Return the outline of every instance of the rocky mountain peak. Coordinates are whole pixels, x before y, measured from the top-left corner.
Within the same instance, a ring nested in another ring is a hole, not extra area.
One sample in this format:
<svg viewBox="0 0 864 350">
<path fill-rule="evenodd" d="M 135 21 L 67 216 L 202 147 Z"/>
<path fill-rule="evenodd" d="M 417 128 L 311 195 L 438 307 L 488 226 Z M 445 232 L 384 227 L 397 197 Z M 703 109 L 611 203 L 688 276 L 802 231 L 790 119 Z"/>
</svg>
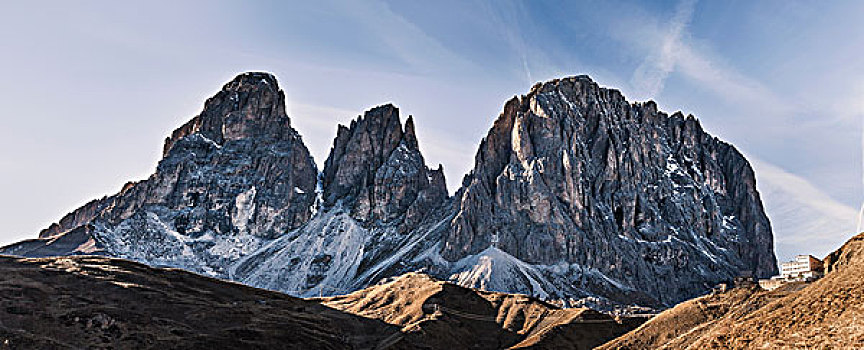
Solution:
<svg viewBox="0 0 864 350">
<path fill-rule="evenodd" d="M 417 140 L 413 118 L 410 114 L 405 123 L 405 128 L 403 138 L 404 142 L 405 140 L 406 146 L 410 149 L 419 149 L 418 141 Z"/>
<path fill-rule="evenodd" d="M 350 127 L 339 126 L 333 146 L 325 164 L 323 175 L 325 206 L 331 207 L 340 203 L 350 210 L 354 218 L 366 222 L 377 220 L 389 221 L 405 213 L 422 192 L 435 185 L 430 191 L 442 192 L 446 195 L 446 187 L 440 189 L 438 181 L 429 181 L 437 174 L 427 168 L 419 148 L 414 128 L 413 118 L 409 116 L 403 128 L 399 115 L 399 110 L 390 103 L 371 109 L 350 123 Z"/>
<path fill-rule="evenodd" d="M 234 91 L 239 92 L 252 90 L 254 89 L 258 89 L 261 84 L 268 87 L 273 91 L 278 91 L 279 89 L 278 82 L 274 75 L 268 72 L 246 72 L 240 74 L 223 86 L 222 91 Z"/>
<path fill-rule="evenodd" d="M 165 141 L 164 154 L 154 173 L 144 180 L 126 184 L 119 193 L 89 203 L 69 214 L 43 232 L 40 237 L 45 240 L 16 248 L 23 255 L 50 255 L 64 252 L 76 254 L 82 250 L 157 264 L 187 267 L 195 271 L 221 276 L 226 264 L 257 248 L 264 240 L 282 235 L 310 220 L 315 199 L 317 168 L 297 131 L 293 129 L 285 112 L 284 95 L 273 76 L 267 73 L 244 73 L 233 79 L 205 103 L 202 112 L 174 131 Z M 84 231 L 75 229 L 84 225 L 90 228 Z M 40 244 L 47 247 L 30 249 Z"/>
<path fill-rule="evenodd" d="M 579 284 L 586 285 L 586 276 L 599 273 L 598 286 L 609 283 L 649 294 L 663 303 L 680 301 L 703 291 L 705 285 L 734 277 L 741 271 L 752 271 L 763 277 L 777 272 L 769 221 L 763 210 L 750 165 L 738 151 L 704 132 L 697 119 L 677 112 L 671 116 L 657 110 L 653 102 L 629 104 L 619 91 L 601 87 L 585 75 L 537 83 L 527 95 L 512 98 L 479 146 L 473 172 L 467 176 L 459 193 L 459 208 L 441 254 L 452 262 L 481 252 L 493 245 L 524 262 L 546 265 L 562 264 L 581 271 Z M 647 275 L 656 276 L 649 282 L 633 277 Z"/>
<path fill-rule="evenodd" d="M 197 133 L 220 145 L 226 141 L 244 139 L 252 139 L 257 141 L 274 140 L 299 137 L 296 131 L 291 128 L 290 121 L 285 111 L 284 93 L 280 89 L 274 76 L 270 73 L 258 72 L 242 73 L 228 83 L 215 95 L 207 100 L 201 113 L 172 133 L 166 140 L 162 153 L 166 156 L 178 139 Z"/>
</svg>

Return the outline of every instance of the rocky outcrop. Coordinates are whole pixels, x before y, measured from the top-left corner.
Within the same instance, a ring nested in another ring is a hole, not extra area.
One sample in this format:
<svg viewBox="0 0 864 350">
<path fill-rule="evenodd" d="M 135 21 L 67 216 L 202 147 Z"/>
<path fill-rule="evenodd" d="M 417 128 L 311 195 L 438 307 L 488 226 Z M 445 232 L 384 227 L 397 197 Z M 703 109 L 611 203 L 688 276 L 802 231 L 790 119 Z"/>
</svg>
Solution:
<svg viewBox="0 0 864 350">
<path fill-rule="evenodd" d="M 410 221 L 448 196 L 441 165 L 436 171 L 428 169 L 420 152 L 414 128 L 413 118 L 409 116 L 403 131 L 398 108 L 388 104 L 371 109 L 351 123 L 350 127 L 339 125 L 331 152 L 326 161 L 323 173 L 324 205 L 330 208 L 337 204 L 344 205 L 354 218 L 363 222 L 389 222 L 411 210 Z"/>
<path fill-rule="evenodd" d="M 535 265 L 567 270 L 566 284 L 591 288 L 589 279 L 613 289 L 646 294 L 666 305 L 701 294 L 714 284 L 734 277 L 745 270 L 762 277 L 776 273 L 771 230 L 755 185 L 755 176 L 747 160 L 733 147 L 704 132 L 695 117 L 661 113 L 653 102 L 631 104 L 616 90 L 601 88 L 585 75 L 538 84 L 526 95 L 509 100 L 478 150 L 473 171 L 465 177 L 459 193 L 459 209 L 444 243 L 442 255 L 451 262 L 479 253 L 494 244 L 517 259 Z"/>
<path fill-rule="evenodd" d="M 163 156 L 154 174 L 144 181 L 126 184 L 118 194 L 94 201 L 69 214 L 40 234 L 40 239 L 49 246 L 61 236 L 76 237 L 84 247 L 96 245 L 86 252 L 129 258 L 155 264 L 173 265 L 218 275 L 226 263 L 256 249 L 261 242 L 279 236 L 303 224 L 310 218 L 315 196 L 317 169 L 299 134 L 293 129 L 285 112 L 284 95 L 273 76 L 266 73 L 247 73 L 238 76 L 207 101 L 202 112 L 172 133 L 165 141 Z M 88 235 L 79 234 L 81 225 L 89 225 Z M 21 251 L 20 247 L 12 246 L 3 250 L 8 253 Z M 76 247 L 65 252 L 71 255 L 82 250 Z M 30 240 L 28 247 L 39 243 Z"/>
<path fill-rule="evenodd" d="M 84 225 L 95 218 L 113 199 L 106 196 L 100 199 L 93 200 L 85 204 L 85 205 L 66 215 L 57 223 L 53 223 L 47 228 L 42 230 L 37 237 L 42 238 L 47 238 L 56 236 Z"/>
<path fill-rule="evenodd" d="M 371 109 L 346 127 L 340 125 L 322 175 L 323 201 L 319 213 L 303 227 L 269 244 L 259 251 L 243 259 L 232 268 L 230 277 L 260 287 L 284 291 L 303 296 L 340 294 L 362 288 L 382 278 L 421 268 L 428 268 L 429 264 L 417 261 L 422 252 L 435 249 L 452 211 L 448 206 L 448 196 L 442 166 L 435 170 L 427 169 L 415 135 L 413 118 L 409 116 L 403 128 L 397 107 L 385 105 Z"/>
<path fill-rule="evenodd" d="M 853 265 L 860 265 L 864 266 L 864 233 L 859 233 L 851 238 L 842 246 L 824 258 L 823 262 L 826 274 L 846 268 Z"/>
</svg>

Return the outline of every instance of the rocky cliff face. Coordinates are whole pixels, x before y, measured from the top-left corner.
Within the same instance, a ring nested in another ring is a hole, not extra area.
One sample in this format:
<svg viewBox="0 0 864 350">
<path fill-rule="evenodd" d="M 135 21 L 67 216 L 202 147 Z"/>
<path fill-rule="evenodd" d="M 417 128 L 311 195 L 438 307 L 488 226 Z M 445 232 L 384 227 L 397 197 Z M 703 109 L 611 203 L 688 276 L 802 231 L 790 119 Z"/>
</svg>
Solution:
<svg viewBox="0 0 864 350">
<path fill-rule="evenodd" d="M 310 218 L 315 195 L 317 169 L 299 135 L 291 126 L 285 111 L 284 96 L 273 76 L 265 73 L 247 73 L 236 77 L 205 103 L 204 111 L 176 130 L 165 140 L 164 155 L 154 174 L 144 181 L 126 184 L 118 194 L 91 202 L 39 233 L 44 245 L 51 248 L 59 238 L 65 241 L 74 236 L 81 246 L 65 253 L 81 252 L 84 247 L 88 252 L 128 258 L 152 263 L 186 267 L 195 271 L 220 274 L 225 264 L 258 248 L 261 243 L 302 225 Z M 36 242 L 30 241 L 27 246 L 14 246 L 6 249 L 7 253 L 32 256 L 62 254 L 64 248 L 31 250 Z M 86 235 L 79 235 L 82 224 L 91 227 Z"/>
<path fill-rule="evenodd" d="M 433 170 L 425 166 L 411 116 L 402 124 L 398 109 L 390 104 L 373 108 L 347 126 L 339 126 L 329 155 L 320 174 L 285 113 L 284 98 L 273 76 L 262 72 L 239 75 L 206 103 L 203 112 L 172 133 L 165 141 L 164 156 L 151 178 L 127 185 L 116 195 L 92 201 L 42 232 L 39 238 L 3 248 L 2 253 L 32 256 L 96 253 L 132 259 L 155 265 L 170 265 L 298 295 L 340 294 L 363 288 L 384 278 L 418 270 L 465 286 L 527 294 L 573 306 L 585 305 L 611 309 L 624 304 L 661 308 L 709 290 L 711 286 L 749 270 L 762 277 L 776 272 L 770 225 L 761 204 L 752 169 L 738 150 L 704 132 L 695 117 L 659 112 L 653 102 L 631 104 L 616 90 L 601 88 L 585 75 L 537 84 L 527 95 L 510 99 L 477 151 L 474 168 L 454 197 L 448 197 L 442 167 Z"/>
<path fill-rule="evenodd" d="M 441 201 L 448 196 L 441 166 L 436 170 L 428 170 L 420 152 L 414 128 L 413 118 L 409 116 L 403 132 L 398 109 L 392 105 L 385 105 L 372 109 L 351 123 L 350 128 L 340 125 L 330 154 L 325 163 L 323 178 L 325 205 L 331 207 L 338 204 L 344 205 L 354 218 L 362 222 L 388 222 L 407 213 L 413 207 L 427 207 Z M 408 219 L 414 221 L 426 208 L 415 208 Z"/>
<path fill-rule="evenodd" d="M 434 250 L 452 210 L 447 209 L 448 194 L 441 165 L 435 170 L 428 169 L 419 149 L 412 118 L 408 118 L 403 129 L 398 109 L 390 104 L 370 109 L 347 127 L 340 125 L 322 175 L 323 201 L 320 212 L 304 227 L 269 244 L 263 249 L 245 258 L 232 269 L 231 278 L 261 287 L 285 291 L 304 296 L 337 294 L 356 290 L 380 279 L 429 265 L 415 262 L 423 251 Z"/>
<path fill-rule="evenodd" d="M 602 286 L 631 294 L 645 294 L 663 303 L 677 302 L 703 292 L 713 283 L 732 278 L 747 269 L 762 277 L 776 273 L 770 225 L 756 190 L 754 174 L 747 160 L 733 147 L 704 132 L 695 117 L 659 112 L 653 102 L 631 104 L 616 90 L 601 88 L 585 75 L 538 84 L 526 95 L 510 100 L 479 147 L 473 171 L 464 179 L 458 212 L 445 240 L 442 255 L 452 261 L 479 253 L 498 240 L 497 246 L 517 259 L 543 268 L 544 274 L 561 275 L 556 270 L 567 271 L 564 285 L 581 286 L 590 292 Z"/>
</svg>

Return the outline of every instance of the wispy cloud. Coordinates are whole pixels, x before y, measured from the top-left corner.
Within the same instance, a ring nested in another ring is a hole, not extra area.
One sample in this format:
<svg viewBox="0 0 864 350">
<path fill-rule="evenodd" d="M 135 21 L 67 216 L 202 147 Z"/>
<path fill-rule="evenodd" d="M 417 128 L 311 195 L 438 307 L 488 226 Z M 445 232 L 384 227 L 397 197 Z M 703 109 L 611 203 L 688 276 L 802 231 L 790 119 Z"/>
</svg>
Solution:
<svg viewBox="0 0 864 350">
<path fill-rule="evenodd" d="M 464 71 L 472 69 L 473 63 L 456 53 L 450 50 L 437 40 L 426 33 L 420 28 L 399 14 L 395 12 L 385 3 L 381 1 L 358 2 L 348 1 L 341 4 L 340 10 L 347 16 L 351 17 L 358 23 L 364 26 L 390 49 L 392 53 L 410 65 L 412 71 L 426 73 L 444 67 L 456 71 Z"/>
<path fill-rule="evenodd" d="M 687 27 L 691 22 L 696 0 L 685 0 L 680 2 L 665 34 L 657 50 L 648 56 L 634 72 L 631 83 L 635 89 L 635 93 L 642 97 L 653 98 L 661 91 L 667 78 L 673 71 L 680 60 L 681 51 L 685 47 L 682 43 L 682 37 L 685 33 Z"/>
<path fill-rule="evenodd" d="M 837 248 L 855 233 L 856 209 L 835 200 L 807 180 L 770 163 L 748 156 L 756 171 L 758 187 L 764 201 L 769 204 L 766 209 L 771 220 L 776 242 L 778 259 L 788 259 L 797 254 L 811 254 L 823 256 Z"/>
<path fill-rule="evenodd" d="M 672 73 L 677 73 L 725 99 L 731 102 L 746 104 L 761 113 L 769 113 L 773 115 L 783 114 L 793 110 L 792 103 L 783 100 L 763 84 L 739 72 L 711 54 L 697 48 L 692 44 L 688 29 L 692 21 L 696 4 L 696 0 L 683 0 L 677 5 L 675 13 L 666 28 L 658 28 L 652 33 L 647 23 L 665 23 L 661 20 L 651 21 L 640 21 L 641 31 L 633 29 L 636 34 L 622 36 L 637 49 L 646 49 L 645 44 L 637 41 L 646 41 L 661 44 L 647 46 L 649 53 L 633 73 L 630 83 L 635 99 L 652 99 L 662 92 L 666 81 Z"/>
<path fill-rule="evenodd" d="M 517 58 L 519 59 L 528 85 L 535 83 L 529 62 L 529 48 L 523 35 L 520 23 L 521 23 L 526 12 L 526 8 L 520 2 L 510 1 L 499 1 L 497 2 L 483 2 L 484 12 L 488 20 L 492 21 L 506 41 L 513 50 Z"/>
</svg>

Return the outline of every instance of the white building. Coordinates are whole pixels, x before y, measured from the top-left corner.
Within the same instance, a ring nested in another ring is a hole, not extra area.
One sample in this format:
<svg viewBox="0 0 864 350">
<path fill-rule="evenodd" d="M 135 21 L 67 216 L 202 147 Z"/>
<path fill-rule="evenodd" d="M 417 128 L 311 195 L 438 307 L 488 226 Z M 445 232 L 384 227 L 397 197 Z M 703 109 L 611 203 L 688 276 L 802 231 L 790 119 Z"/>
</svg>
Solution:
<svg viewBox="0 0 864 350">
<path fill-rule="evenodd" d="M 763 279 L 759 280 L 759 284 L 763 289 L 770 290 L 778 288 L 784 284 L 790 282 L 810 282 L 823 276 L 823 265 L 822 261 L 810 255 L 799 255 L 792 261 L 782 263 L 780 271 L 781 275 L 772 277 L 771 279 Z"/>
<path fill-rule="evenodd" d="M 798 280 L 800 281 L 816 279 L 822 276 L 823 268 L 822 261 L 810 255 L 798 255 L 794 260 L 781 264 L 781 275 L 784 280 Z"/>
</svg>

